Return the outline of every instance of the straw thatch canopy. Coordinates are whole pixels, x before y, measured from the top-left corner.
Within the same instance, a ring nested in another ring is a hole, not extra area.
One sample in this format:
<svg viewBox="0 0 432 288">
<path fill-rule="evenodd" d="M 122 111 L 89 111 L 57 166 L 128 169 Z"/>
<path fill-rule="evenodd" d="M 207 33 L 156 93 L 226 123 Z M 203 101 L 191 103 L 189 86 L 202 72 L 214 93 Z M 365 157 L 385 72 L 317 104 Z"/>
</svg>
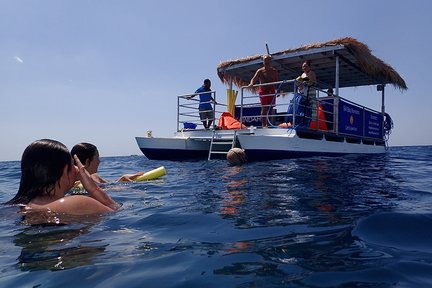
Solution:
<svg viewBox="0 0 432 288">
<path fill-rule="evenodd" d="M 280 79 L 285 80 L 294 79 L 302 73 L 301 64 L 306 60 L 310 60 L 312 70 L 317 74 L 318 84 L 321 88 L 330 88 L 335 86 L 336 76 L 336 63 L 337 55 L 340 61 L 339 70 L 339 87 L 351 87 L 369 85 L 386 84 L 390 84 L 402 90 L 408 89 L 403 79 L 392 67 L 373 55 L 367 45 L 360 42 L 353 38 L 347 37 L 326 42 L 307 45 L 274 53 L 272 53 L 272 66 L 278 70 Z M 234 60 L 226 61 L 219 64 L 217 71 L 219 77 L 223 83 L 228 84 L 231 82 L 238 87 L 240 87 L 248 85 L 256 70 L 262 67 L 263 54 Z"/>
</svg>

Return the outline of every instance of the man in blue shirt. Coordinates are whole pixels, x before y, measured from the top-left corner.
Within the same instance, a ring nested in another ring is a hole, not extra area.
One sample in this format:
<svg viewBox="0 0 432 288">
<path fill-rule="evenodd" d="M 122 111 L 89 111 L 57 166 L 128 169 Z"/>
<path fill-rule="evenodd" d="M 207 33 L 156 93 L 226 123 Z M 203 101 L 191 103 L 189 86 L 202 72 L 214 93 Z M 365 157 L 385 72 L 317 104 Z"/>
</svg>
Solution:
<svg viewBox="0 0 432 288">
<path fill-rule="evenodd" d="M 205 92 L 211 91 L 210 86 L 211 86 L 211 82 L 209 79 L 205 79 L 203 84 L 200 88 L 195 91 L 200 98 L 199 110 L 200 118 L 202 122 L 205 129 L 209 129 L 213 121 L 214 117 L 214 111 L 212 106 L 211 103 L 213 103 L 217 104 L 216 102 L 211 95 L 211 93 L 202 93 Z M 197 95 L 194 95 L 188 98 L 189 99 L 193 97 Z"/>
</svg>

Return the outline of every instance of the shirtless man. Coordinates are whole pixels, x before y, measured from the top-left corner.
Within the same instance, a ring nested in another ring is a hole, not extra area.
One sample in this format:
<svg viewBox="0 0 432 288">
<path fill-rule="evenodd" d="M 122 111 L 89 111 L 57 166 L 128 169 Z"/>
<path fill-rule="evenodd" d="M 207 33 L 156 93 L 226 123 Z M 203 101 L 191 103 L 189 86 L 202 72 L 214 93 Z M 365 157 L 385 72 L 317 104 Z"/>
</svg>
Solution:
<svg viewBox="0 0 432 288">
<path fill-rule="evenodd" d="M 258 78 L 260 84 L 275 82 L 279 80 L 278 71 L 271 66 L 271 55 L 264 55 L 262 58 L 264 67 L 258 69 L 253 77 L 250 82 L 249 87 L 252 87 Z M 261 117 L 262 127 L 265 128 L 267 127 L 267 121 L 266 117 L 267 115 L 268 109 L 272 107 L 275 103 L 272 103 L 276 92 L 274 85 L 267 85 L 263 86 L 260 86 L 258 92 L 260 96 L 261 110 Z"/>
</svg>

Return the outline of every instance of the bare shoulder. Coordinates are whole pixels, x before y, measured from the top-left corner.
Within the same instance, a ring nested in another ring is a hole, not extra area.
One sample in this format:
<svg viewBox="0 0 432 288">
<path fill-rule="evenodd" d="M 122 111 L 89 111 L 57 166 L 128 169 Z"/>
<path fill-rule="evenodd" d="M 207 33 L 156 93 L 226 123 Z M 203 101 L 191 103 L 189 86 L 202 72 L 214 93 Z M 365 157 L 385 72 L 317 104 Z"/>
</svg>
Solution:
<svg viewBox="0 0 432 288">
<path fill-rule="evenodd" d="M 260 67 L 262 68 L 257 69 L 255 73 L 255 76 L 261 75 L 263 73 L 264 69 L 264 67 Z"/>
<path fill-rule="evenodd" d="M 113 212 L 112 209 L 104 205 L 98 201 L 88 196 L 82 195 L 70 195 L 72 196 L 67 196 L 47 204 L 42 205 L 30 204 L 30 208 L 37 210 L 48 210 L 59 213 L 64 213 L 72 215 L 81 215 L 101 213 L 109 212 Z"/>
<path fill-rule="evenodd" d="M 114 210 L 107 206 L 106 206 L 97 200 L 91 197 L 83 195 L 72 195 L 63 198 L 64 200 L 64 204 L 68 209 L 72 209 L 71 213 L 79 215 L 80 214 L 90 214 L 94 213 L 113 212 Z"/>
<path fill-rule="evenodd" d="M 308 76 L 311 81 L 315 82 L 317 81 L 315 72 L 311 70 L 310 72 L 309 70 Z"/>
</svg>

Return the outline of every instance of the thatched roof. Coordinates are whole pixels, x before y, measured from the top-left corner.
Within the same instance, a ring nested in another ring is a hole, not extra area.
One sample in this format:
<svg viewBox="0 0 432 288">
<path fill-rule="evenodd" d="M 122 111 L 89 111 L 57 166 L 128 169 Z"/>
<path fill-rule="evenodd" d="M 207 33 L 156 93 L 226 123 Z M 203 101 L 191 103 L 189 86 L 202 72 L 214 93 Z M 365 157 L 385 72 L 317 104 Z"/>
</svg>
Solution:
<svg viewBox="0 0 432 288">
<path fill-rule="evenodd" d="M 272 66 L 278 70 L 280 79 L 285 80 L 294 79 L 302 73 L 301 66 L 302 62 L 306 60 L 311 60 L 312 64 L 312 70 L 316 73 L 319 85 L 322 89 L 327 88 L 334 87 L 336 69 L 335 60 L 338 55 L 340 60 L 339 75 L 339 87 L 350 87 L 367 85 L 386 84 L 390 84 L 402 90 L 408 89 L 403 79 L 392 67 L 373 55 L 367 45 L 360 42 L 353 38 L 347 37 L 321 43 L 317 43 L 303 46 L 274 53 L 272 53 Z M 227 61 L 220 63 L 217 70 L 219 77 L 223 83 L 227 84 L 232 81 L 237 87 L 248 85 L 256 70 L 263 66 L 261 58 L 264 54 L 239 59 Z"/>
</svg>

